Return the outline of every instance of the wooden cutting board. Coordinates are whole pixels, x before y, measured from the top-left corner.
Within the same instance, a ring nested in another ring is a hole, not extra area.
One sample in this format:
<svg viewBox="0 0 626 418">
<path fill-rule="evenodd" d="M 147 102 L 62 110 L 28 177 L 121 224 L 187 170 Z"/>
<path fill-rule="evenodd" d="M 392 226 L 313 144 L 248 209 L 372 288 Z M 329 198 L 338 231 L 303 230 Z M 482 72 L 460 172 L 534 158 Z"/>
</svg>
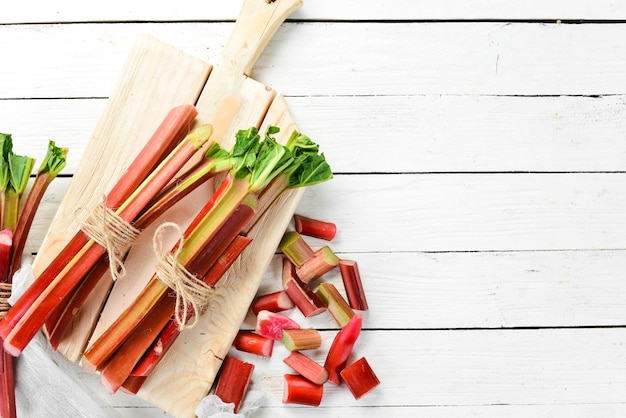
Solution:
<svg viewBox="0 0 626 418">
<path fill-rule="evenodd" d="M 170 109 L 181 104 L 195 103 L 199 113 L 196 124 L 211 123 L 214 129 L 212 138 L 228 149 L 232 145 L 237 130 L 257 126 L 263 131 L 269 125 L 281 127 L 276 139 L 285 141 L 296 126 L 283 97 L 271 88 L 250 78 L 250 71 L 266 45 L 285 19 L 301 5 L 301 0 L 244 0 L 241 11 L 219 61 L 213 66 L 149 35 L 142 36 L 134 46 L 95 129 L 33 265 L 36 276 L 46 267 L 79 228 L 74 215 L 77 208 L 94 208 L 125 170 Z M 168 354 L 137 394 L 176 417 L 192 417 L 199 401 L 207 394 L 240 326 L 280 240 L 300 200 L 303 189 L 284 194 L 250 233 L 254 240 L 221 282 L 213 302 L 197 326 L 182 333 Z M 147 229 L 129 255 L 125 277 L 113 284 L 110 276 L 105 277 L 90 297 L 59 349 L 69 360 L 78 361 L 87 345 L 129 305 L 152 275 L 151 230 Z M 212 192 L 213 184 L 195 191 L 164 217 L 185 227 Z"/>
</svg>

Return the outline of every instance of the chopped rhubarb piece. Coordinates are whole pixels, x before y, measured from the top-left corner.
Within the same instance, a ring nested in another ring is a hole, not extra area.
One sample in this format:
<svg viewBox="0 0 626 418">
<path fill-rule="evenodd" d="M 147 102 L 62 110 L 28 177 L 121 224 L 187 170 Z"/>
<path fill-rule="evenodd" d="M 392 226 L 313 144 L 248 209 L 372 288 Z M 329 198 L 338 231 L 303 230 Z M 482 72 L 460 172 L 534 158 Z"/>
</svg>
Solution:
<svg viewBox="0 0 626 418">
<path fill-rule="evenodd" d="M 313 406 L 320 406 L 323 396 L 323 385 L 315 384 L 302 376 L 293 374 L 284 374 L 284 386 L 282 402 L 285 404 L 299 404 Z"/>
<path fill-rule="evenodd" d="M 296 263 L 296 272 L 298 276 L 304 283 L 308 283 L 322 276 L 337 266 L 339 262 L 339 258 L 337 257 L 329 246 L 324 246 L 316 251 L 312 257 L 310 257 L 299 266 Z"/>
<path fill-rule="evenodd" d="M 305 317 L 309 317 L 317 315 L 325 311 L 327 309 L 317 295 L 311 290 L 309 286 L 300 280 L 295 273 L 295 268 L 288 258 L 284 258 L 283 261 L 282 280 L 285 291 L 289 297 Z"/>
<path fill-rule="evenodd" d="M 320 333 L 316 330 L 312 328 L 308 328 L 306 329 L 290 329 L 283 330 L 283 343 L 288 350 L 293 351 L 316 349 L 320 347 L 322 343 L 322 338 Z"/>
<path fill-rule="evenodd" d="M 333 223 L 310 218 L 296 214 L 293 216 L 296 232 L 297 232 L 303 235 L 322 239 L 330 242 L 336 235 L 336 225 Z"/>
<path fill-rule="evenodd" d="M 335 384 L 340 384 L 340 372 L 345 368 L 347 361 L 360 334 L 362 325 L 362 314 L 355 314 L 350 320 L 336 335 L 327 354 L 324 366 L 327 370 L 329 374 L 328 381 Z"/>
<path fill-rule="evenodd" d="M 215 391 L 215 395 L 219 397 L 224 403 L 234 403 L 234 412 L 237 413 L 242 405 L 254 368 L 253 364 L 245 362 L 227 355 L 223 363 Z"/>
<path fill-rule="evenodd" d="M 294 308 L 294 303 L 287 294 L 286 292 L 281 290 L 256 297 L 251 306 L 252 311 L 256 315 L 262 310 L 267 310 L 271 312 L 279 312 Z"/>
<path fill-rule="evenodd" d="M 327 381 L 328 377 L 328 371 L 322 366 L 310 358 L 298 351 L 293 351 L 282 361 L 295 371 L 313 383 L 321 385 Z"/>
<path fill-rule="evenodd" d="M 339 267 L 342 279 L 346 292 L 350 306 L 354 309 L 364 311 L 368 310 L 368 305 L 362 283 L 357 262 L 352 260 L 340 260 L 338 265 Z"/>
<path fill-rule="evenodd" d="M 283 329 L 298 329 L 300 328 L 299 324 L 290 318 L 284 315 L 267 311 L 260 311 L 257 316 L 256 329 L 255 328 L 256 333 L 274 340 L 282 340 L 283 336 Z"/>
<path fill-rule="evenodd" d="M 328 282 L 326 283 L 322 283 L 318 288 L 316 292 L 317 295 L 327 308 L 327 310 L 340 327 L 344 327 L 355 314 L 354 310 L 350 306 L 343 296 L 339 292 L 333 284 Z"/>
<path fill-rule="evenodd" d="M 314 256 L 314 252 L 301 235 L 294 231 L 289 231 L 284 234 L 282 239 L 279 244 L 279 248 L 283 253 L 295 266 L 300 267 L 305 261 Z"/>
<path fill-rule="evenodd" d="M 238 350 L 254 354 L 265 357 L 271 357 L 275 340 L 271 339 L 250 331 L 239 331 L 233 342 L 233 346 Z"/>
<path fill-rule="evenodd" d="M 373 371 L 366 359 L 363 357 L 346 367 L 339 373 L 348 388 L 352 393 L 355 399 L 359 399 L 380 384 L 380 381 Z"/>
</svg>

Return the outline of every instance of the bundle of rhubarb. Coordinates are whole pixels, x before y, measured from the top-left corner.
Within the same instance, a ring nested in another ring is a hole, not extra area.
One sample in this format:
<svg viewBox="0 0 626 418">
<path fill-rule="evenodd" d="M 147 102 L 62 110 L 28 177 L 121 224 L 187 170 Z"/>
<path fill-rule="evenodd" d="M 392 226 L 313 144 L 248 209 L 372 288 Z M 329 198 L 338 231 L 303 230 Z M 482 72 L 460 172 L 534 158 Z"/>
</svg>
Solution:
<svg viewBox="0 0 626 418">
<path fill-rule="evenodd" d="M 0 275 L 0 318 L 4 317 L 10 306 L 7 301 L 11 294 L 12 277 L 20 267 L 27 238 L 39 205 L 50 183 L 66 165 L 67 148 L 58 148 L 53 141 L 49 141 L 46 155 L 36 174 L 31 186 L 27 191 L 30 177 L 35 163 L 35 158 L 14 154 L 11 134 L 0 134 Z M 0 418 L 16 417 L 14 383 L 14 358 L 0 346 Z"/>
<path fill-rule="evenodd" d="M 305 240 L 303 234 L 330 241 L 335 237 L 336 227 L 333 223 L 296 215 L 294 219 L 295 230 L 286 232 L 279 246 L 283 256 L 281 290 L 258 295 L 251 304 L 251 311 L 256 317 L 255 331 L 240 330 L 232 344 L 236 350 L 268 358 L 272 356 L 275 342 L 280 340 L 290 354 L 282 360 L 292 371 L 284 375 L 283 403 L 291 403 L 314 406 L 321 405 L 326 382 L 338 385 L 344 383 L 355 398 L 359 399 L 379 385 L 380 381 L 365 357 L 349 363 L 349 358 L 355 354 L 354 348 L 361 331 L 363 316 L 361 312 L 369 310 L 357 262 L 353 260 L 341 259 L 326 245 L 314 251 Z M 235 413 L 240 409 L 255 367 L 231 353 L 225 360 L 214 392 L 223 402 L 233 404 Z M 317 329 L 310 327 L 304 328 L 286 312 L 296 308 L 306 319 L 327 312 L 340 328 L 334 337 L 323 364 L 317 362 L 305 351 L 321 349 L 323 336 Z M 325 275 L 335 268 L 339 269 L 345 295 L 332 283 L 324 280 Z"/>
<path fill-rule="evenodd" d="M 187 133 L 196 115 L 196 109 L 190 105 L 177 107 L 171 111 L 122 178 L 107 195 L 100 206 L 88 213 L 81 229 L 9 311 L 0 324 L 0 334 L 4 339 L 4 348 L 13 355 L 18 355 L 38 331 L 44 326 L 54 348 L 71 322 L 74 314 L 107 270 L 114 276 L 124 276 L 124 258 L 142 230 L 193 190 L 212 177 L 220 185 L 186 228 L 172 248 L 164 249 L 159 235 L 162 228 L 153 236 L 158 259 L 153 276 L 136 300 L 85 351 L 82 360 L 83 368 L 100 372 L 103 384 L 113 393 L 123 386 L 136 389 L 147 378 L 149 371 L 139 376 L 130 376 L 133 369 L 145 353 L 167 333 L 171 342 L 181 330 L 194 324 L 210 302 L 213 288 L 251 240 L 246 234 L 284 191 L 319 183 L 332 178 L 332 173 L 318 145 L 295 130 L 285 145 L 279 144 L 273 137 L 279 129 L 271 126 L 262 138 L 256 127 L 238 131 L 233 149 L 227 151 L 211 140 L 211 125 L 201 125 Z M 179 226 L 164 223 L 163 228 Z M 187 164 L 194 157 L 195 164 Z"/>
</svg>

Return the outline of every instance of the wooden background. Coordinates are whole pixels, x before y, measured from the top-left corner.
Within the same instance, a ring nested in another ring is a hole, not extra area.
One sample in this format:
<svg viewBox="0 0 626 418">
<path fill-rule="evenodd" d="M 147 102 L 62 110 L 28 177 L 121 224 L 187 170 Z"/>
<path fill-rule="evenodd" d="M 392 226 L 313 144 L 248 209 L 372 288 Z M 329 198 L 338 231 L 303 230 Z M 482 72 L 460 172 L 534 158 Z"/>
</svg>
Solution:
<svg viewBox="0 0 626 418">
<path fill-rule="evenodd" d="M 354 354 L 367 357 L 383 384 L 358 402 L 343 388 L 329 388 L 320 408 L 281 405 L 283 352 L 278 347 L 272 361 L 257 359 L 253 387 L 267 393 L 267 403 L 257 417 L 372 416 L 416 417 L 525 416 L 609 417 L 626 414 L 626 3 L 608 0 L 496 1 L 425 0 L 371 1 L 304 0 L 304 6 L 283 25 L 254 68 L 252 76 L 283 93 L 301 129 L 321 144 L 337 176 L 329 183 L 308 189 L 297 212 L 334 221 L 340 230 L 331 246 L 342 257 L 358 260 L 371 307 Z M 175 2 L 115 1 L 95 3 L 72 1 L 41 2 L 25 1 L 0 6 L 0 131 L 13 133 L 16 151 L 42 158 L 48 137 L 71 149 L 67 168 L 48 193 L 33 230 L 27 251 L 35 253 L 134 40 L 142 33 L 150 33 L 194 55 L 215 63 L 241 2 L 181 0 Z M 124 417 L 160 417 L 163 413 L 131 395 L 106 395 L 91 375 L 82 379 Z M 323 329 L 327 348 L 335 332 L 331 319 L 319 317 L 301 322 Z M 278 289 L 278 263 L 271 265 L 260 291 Z M 329 278 L 340 285 L 337 273 Z"/>
</svg>

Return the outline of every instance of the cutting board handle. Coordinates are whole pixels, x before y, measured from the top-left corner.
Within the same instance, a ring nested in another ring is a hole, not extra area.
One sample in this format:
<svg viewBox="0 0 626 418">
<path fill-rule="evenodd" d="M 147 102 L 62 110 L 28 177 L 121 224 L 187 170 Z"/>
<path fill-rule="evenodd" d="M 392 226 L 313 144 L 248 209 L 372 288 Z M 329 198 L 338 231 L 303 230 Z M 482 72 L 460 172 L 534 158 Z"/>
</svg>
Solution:
<svg viewBox="0 0 626 418">
<path fill-rule="evenodd" d="M 302 0 L 244 0 L 240 13 L 222 54 L 221 65 L 228 66 L 228 71 L 235 71 L 248 76 L 261 53 L 280 26 L 292 12 L 302 6 Z"/>
</svg>

